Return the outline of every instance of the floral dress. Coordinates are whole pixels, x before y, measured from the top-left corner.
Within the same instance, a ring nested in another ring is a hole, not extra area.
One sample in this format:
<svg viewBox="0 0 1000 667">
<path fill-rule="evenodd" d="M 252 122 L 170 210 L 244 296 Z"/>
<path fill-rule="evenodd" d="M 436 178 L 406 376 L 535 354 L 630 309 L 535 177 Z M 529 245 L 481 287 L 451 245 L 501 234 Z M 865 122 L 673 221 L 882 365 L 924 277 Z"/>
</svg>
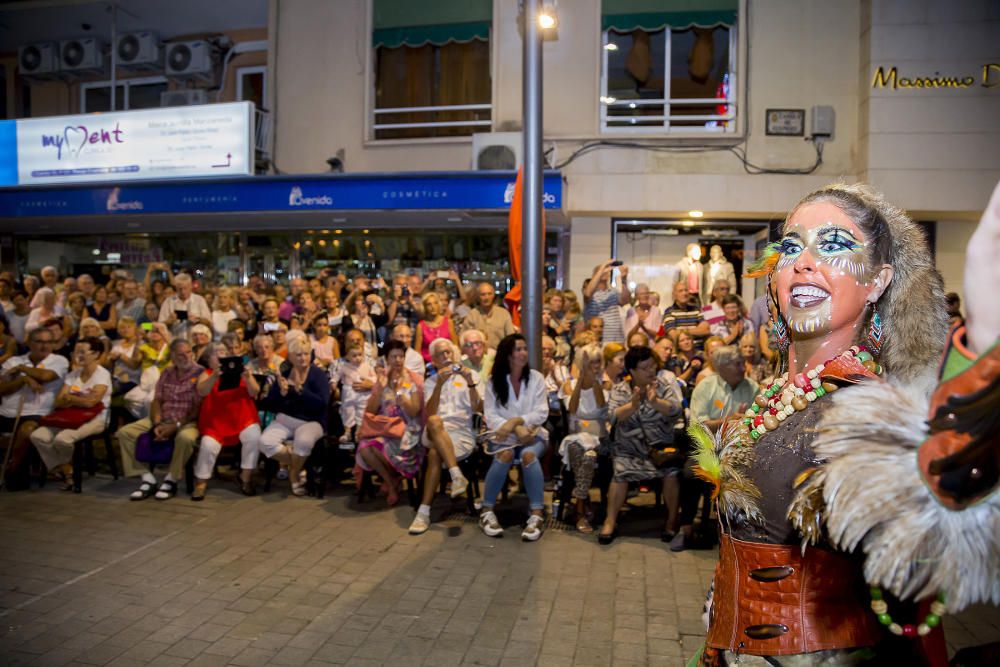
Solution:
<svg viewBox="0 0 1000 667">
<path fill-rule="evenodd" d="M 393 438 L 379 437 L 359 440 L 356 464 L 364 470 L 371 471 L 370 467 L 365 463 L 360 454 L 363 449 L 373 447 L 382 453 L 394 470 L 404 477 L 411 479 L 419 475 L 426 450 L 420 443 L 423 424 L 422 411 L 415 416 L 409 416 L 395 400 L 395 391 L 389 387 L 385 387 L 381 394 L 378 414 L 390 417 L 402 417 L 406 426 L 402 438 Z M 415 393 L 423 406 L 423 393 L 420 385 L 407 370 L 408 375 L 400 385 L 401 397 L 408 397 Z"/>
</svg>

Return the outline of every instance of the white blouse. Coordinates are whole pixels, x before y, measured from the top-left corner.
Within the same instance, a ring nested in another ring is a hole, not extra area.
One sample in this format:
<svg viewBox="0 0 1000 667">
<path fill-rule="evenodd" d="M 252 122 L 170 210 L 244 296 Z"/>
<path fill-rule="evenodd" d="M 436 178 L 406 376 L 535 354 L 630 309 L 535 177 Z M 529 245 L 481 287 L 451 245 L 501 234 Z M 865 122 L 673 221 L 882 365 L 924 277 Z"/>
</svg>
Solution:
<svg viewBox="0 0 1000 667">
<path fill-rule="evenodd" d="M 491 383 L 487 380 L 484 401 L 484 414 L 487 428 L 494 432 L 509 420 L 518 417 L 523 418 L 524 425 L 529 428 L 543 426 L 549 417 L 548 393 L 544 376 L 539 371 L 532 369 L 526 387 L 522 383 L 520 395 L 516 397 L 509 375 L 506 379 L 508 386 L 508 400 L 506 405 L 499 405 Z"/>
</svg>

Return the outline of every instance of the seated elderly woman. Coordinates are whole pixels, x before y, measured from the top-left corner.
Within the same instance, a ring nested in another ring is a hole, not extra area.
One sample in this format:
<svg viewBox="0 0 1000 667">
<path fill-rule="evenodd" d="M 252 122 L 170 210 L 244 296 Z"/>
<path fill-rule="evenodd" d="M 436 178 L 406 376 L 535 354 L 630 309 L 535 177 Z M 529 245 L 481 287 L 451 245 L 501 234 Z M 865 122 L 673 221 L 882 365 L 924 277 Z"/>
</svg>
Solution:
<svg viewBox="0 0 1000 667">
<path fill-rule="evenodd" d="M 598 537 L 600 544 L 610 544 L 617 535 L 617 516 L 626 498 L 629 482 L 663 478 L 664 499 L 669 511 L 662 537 L 666 539 L 674 537 L 667 534 L 668 527 L 674 523 L 679 504 L 680 484 L 683 456 L 678 460 L 671 460 L 670 454 L 674 440 L 674 424 L 682 409 L 680 393 L 676 383 L 669 383 L 664 376 L 658 376 L 659 365 L 650 347 L 633 347 L 625 354 L 624 365 L 631 377 L 613 386 L 608 402 L 609 419 L 615 428 L 612 446 L 613 476 L 609 494 L 607 516 Z"/>
<path fill-rule="evenodd" d="M 451 477 L 451 497 L 457 497 L 466 491 L 468 484 L 457 463 L 472 454 L 476 445 L 472 422 L 473 415 L 482 411 L 482 383 L 478 374 L 458 363 L 458 350 L 448 339 L 440 338 L 430 344 L 430 354 L 437 373 L 427 380 L 425 385 L 427 422 L 422 441 L 428 452 L 428 464 L 424 482 L 423 498 L 408 532 L 414 535 L 425 533 L 430 525 L 430 507 L 440 480 L 441 468 L 446 466 Z"/>
<path fill-rule="evenodd" d="M 100 411 L 95 415 L 76 425 L 62 427 L 48 426 L 44 417 L 40 426 L 30 434 L 30 439 L 48 470 L 60 476 L 64 483 L 63 490 L 72 490 L 72 460 L 74 444 L 82 439 L 101 433 L 106 428 L 110 401 L 112 380 L 109 372 L 98 364 L 99 351 L 103 348 L 99 339 L 90 337 L 79 340 L 74 348 L 73 357 L 74 369 L 67 374 L 55 399 L 56 415 L 63 408 L 80 408 L 92 410 L 100 406 Z"/>
<path fill-rule="evenodd" d="M 358 452 L 356 458 L 358 465 L 363 471 L 376 471 L 384 482 L 382 489 L 390 506 L 398 503 L 400 478 L 413 479 L 419 474 L 425 450 L 419 443 L 422 426 L 423 386 L 416 375 L 405 368 L 405 346 L 401 341 L 391 340 L 386 343 L 386 356 L 387 368 L 377 367 L 376 371 L 378 378 L 365 408 L 366 418 L 359 430 Z M 403 433 L 401 437 L 395 437 L 386 433 L 365 437 L 364 433 L 369 414 L 374 417 L 379 415 L 403 421 Z"/>
<path fill-rule="evenodd" d="M 260 451 L 267 457 L 289 466 L 289 477 L 293 495 L 304 496 L 308 492 L 303 477 L 305 463 L 316 443 L 324 434 L 330 390 L 327 372 L 311 363 L 312 348 L 306 337 L 294 337 L 289 344 L 289 367 L 277 375 L 264 402 L 264 408 L 276 415 L 260 437 Z M 291 440 L 291 446 L 285 444 L 285 440 Z"/>
<path fill-rule="evenodd" d="M 230 357 L 227 349 L 222 343 L 210 343 L 204 355 L 208 367 L 198 380 L 197 390 L 202 399 L 198 423 L 200 446 L 194 469 L 196 480 L 191 501 L 204 500 L 208 482 L 212 476 L 216 460 L 223 447 L 241 446 L 241 472 L 237 479 L 241 492 L 248 496 L 255 495 L 252 480 L 253 471 L 257 468 L 261 430 L 255 399 L 260 388 L 249 369 L 238 365 L 231 369 L 222 367 L 222 359 L 233 360 L 239 357 Z"/>
<path fill-rule="evenodd" d="M 530 368 L 526 340 L 522 335 L 514 333 L 503 338 L 498 345 L 489 383 L 486 387 L 484 417 L 491 436 L 487 451 L 494 459 L 487 473 L 482 509 L 479 522 L 484 533 L 491 537 L 501 537 L 504 531 L 493 510 L 498 495 L 507 481 L 508 473 L 516 458 L 520 459 L 524 484 L 529 498 L 530 514 L 522 534 L 523 541 L 535 541 L 541 538 L 544 506 L 544 477 L 540 461 L 547 447 L 548 433 L 543 427 L 549 416 L 548 394 L 545 379 L 541 372 Z"/>
<path fill-rule="evenodd" d="M 601 382 L 604 371 L 601 347 L 592 343 L 578 351 L 574 360 L 574 378 L 567 402 L 567 411 L 569 415 L 569 435 L 564 438 L 560 446 L 560 455 L 573 472 L 574 484 L 572 494 L 575 504 L 577 530 L 587 534 L 594 532 L 588 518 L 592 513 L 590 506 L 590 489 L 594 475 L 597 452 L 601 439 L 607 437 L 607 397 Z"/>
</svg>

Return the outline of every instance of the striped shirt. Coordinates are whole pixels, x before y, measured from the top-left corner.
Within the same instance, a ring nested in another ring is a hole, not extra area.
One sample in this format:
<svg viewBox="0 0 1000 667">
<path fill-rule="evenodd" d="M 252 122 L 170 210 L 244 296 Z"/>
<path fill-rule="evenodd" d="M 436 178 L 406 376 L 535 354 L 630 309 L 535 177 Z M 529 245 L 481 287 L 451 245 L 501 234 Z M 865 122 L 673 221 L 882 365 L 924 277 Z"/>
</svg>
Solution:
<svg viewBox="0 0 1000 667">
<path fill-rule="evenodd" d="M 665 335 L 671 330 L 676 328 L 697 327 L 702 321 L 702 311 L 697 307 L 688 305 L 680 306 L 675 303 L 669 306 L 665 309 L 661 328 L 660 335 Z"/>
<path fill-rule="evenodd" d="M 619 300 L 620 290 L 596 290 L 585 306 L 585 316 L 588 320 L 593 317 L 601 317 L 604 323 L 602 344 L 613 342 L 625 344 L 625 332 Z"/>
</svg>

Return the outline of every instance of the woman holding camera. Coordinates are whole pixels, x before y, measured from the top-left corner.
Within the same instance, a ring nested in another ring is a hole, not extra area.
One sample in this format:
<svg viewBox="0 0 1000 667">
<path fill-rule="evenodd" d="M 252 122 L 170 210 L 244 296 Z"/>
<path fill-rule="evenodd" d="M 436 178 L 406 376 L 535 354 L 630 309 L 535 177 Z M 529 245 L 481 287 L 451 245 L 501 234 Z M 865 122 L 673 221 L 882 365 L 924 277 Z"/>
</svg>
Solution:
<svg viewBox="0 0 1000 667">
<path fill-rule="evenodd" d="M 255 494 L 251 478 L 258 462 L 258 448 L 261 431 L 255 400 L 260 388 L 250 370 L 234 363 L 234 357 L 225 357 L 227 368 L 222 367 L 223 356 L 229 353 L 222 343 L 211 343 L 205 353 L 209 367 L 197 380 L 197 390 L 202 399 L 198 422 L 200 445 L 194 469 L 196 480 L 191 501 L 204 500 L 208 482 L 212 476 L 216 460 L 222 448 L 241 444 L 241 471 L 237 480 L 242 493 L 249 496 Z"/>
</svg>

